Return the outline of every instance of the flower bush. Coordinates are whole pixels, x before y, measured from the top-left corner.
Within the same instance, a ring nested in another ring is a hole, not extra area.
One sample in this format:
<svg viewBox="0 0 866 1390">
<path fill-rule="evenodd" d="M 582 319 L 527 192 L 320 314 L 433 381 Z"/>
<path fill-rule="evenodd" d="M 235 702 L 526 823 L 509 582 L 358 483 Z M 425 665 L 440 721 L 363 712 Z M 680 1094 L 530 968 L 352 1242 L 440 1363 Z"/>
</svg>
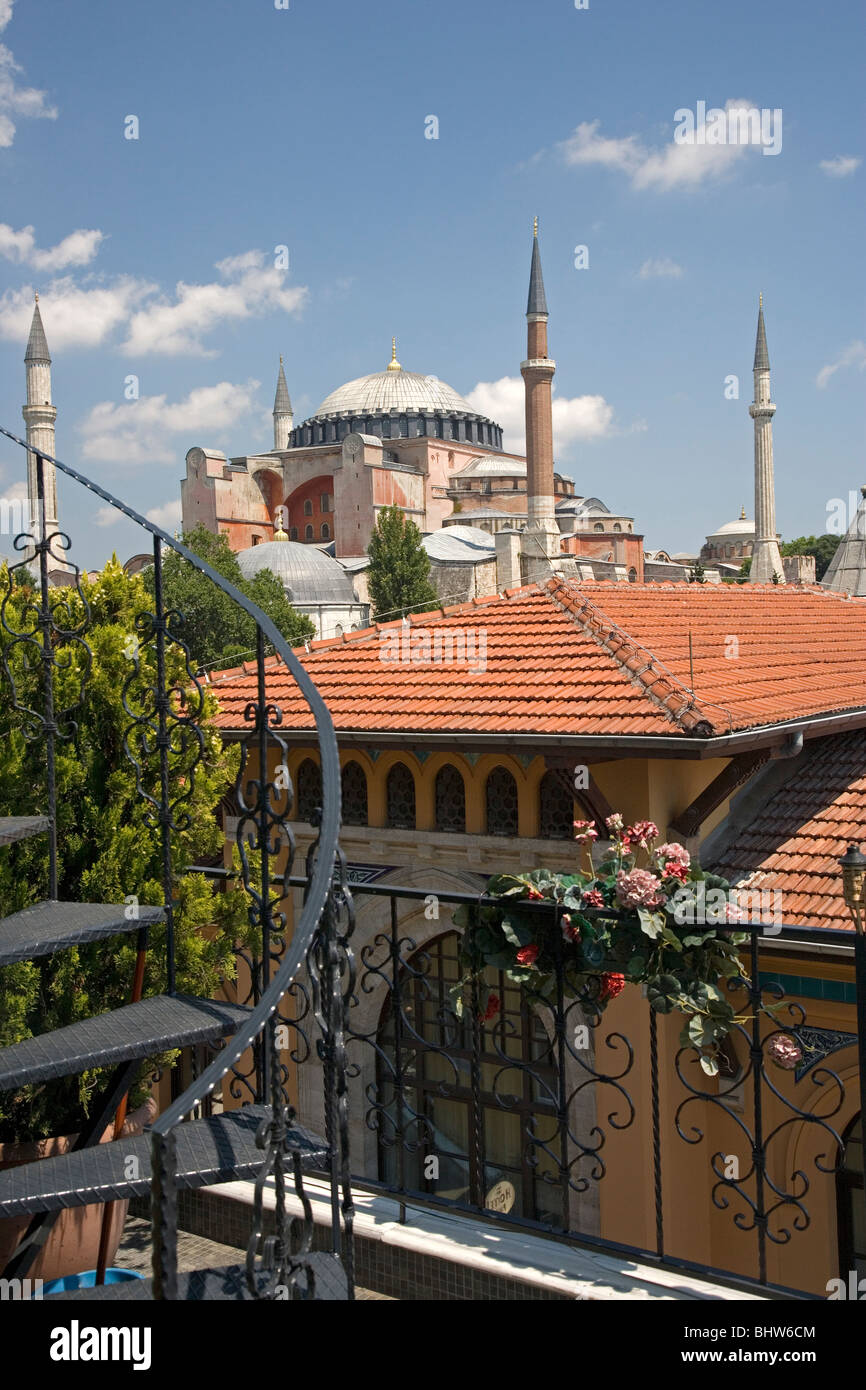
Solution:
<svg viewBox="0 0 866 1390">
<path fill-rule="evenodd" d="M 718 1073 L 718 1046 L 738 1020 L 724 988 L 725 980 L 746 980 L 737 951 L 748 935 L 735 929 L 739 911 L 730 900 L 727 880 L 703 872 L 681 844 L 658 843 L 659 829 L 648 820 L 627 827 L 619 814 L 607 818 L 610 839 L 596 865 L 591 852 L 597 833 L 589 822 L 575 822 L 575 838 L 583 847 L 586 867 L 571 875 L 544 870 L 492 877 L 487 892 L 502 904 L 478 908 L 460 907 L 454 920 L 465 928 L 461 946 L 462 977 L 454 991 L 459 1012 L 468 986 L 489 967 L 499 970 L 539 1002 L 555 1002 L 559 975 L 565 997 L 579 999 L 591 1013 L 600 1014 L 628 983 L 643 984 L 651 1008 L 662 1015 L 677 1011 L 686 1016 L 680 1042 L 699 1051 L 701 1064 L 709 1075 Z M 694 903 L 710 900 L 712 888 L 724 904 L 721 910 L 694 912 Z M 528 910 L 525 904 L 540 901 L 556 903 L 563 909 L 559 915 Z M 498 1011 L 499 998 L 490 994 L 481 1018 L 488 1020 Z"/>
</svg>

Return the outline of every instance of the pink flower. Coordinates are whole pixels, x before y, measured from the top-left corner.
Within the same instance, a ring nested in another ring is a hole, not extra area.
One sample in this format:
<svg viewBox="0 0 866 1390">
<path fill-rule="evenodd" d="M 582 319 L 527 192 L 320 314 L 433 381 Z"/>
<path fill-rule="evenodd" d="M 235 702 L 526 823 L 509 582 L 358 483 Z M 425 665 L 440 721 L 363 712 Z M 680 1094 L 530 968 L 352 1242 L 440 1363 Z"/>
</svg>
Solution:
<svg viewBox="0 0 866 1390">
<path fill-rule="evenodd" d="M 624 822 L 621 813 L 615 813 L 606 818 L 605 824 L 607 828 L 615 834 L 617 834 L 623 830 Z"/>
<path fill-rule="evenodd" d="M 604 907 L 604 899 L 599 889 L 594 888 L 585 891 L 582 896 L 582 903 L 589 906 L 600 907 Z"/>
<path fill-rule="evenodd" d="M 687 866 L 681 863 L 671 861 L 663 867 L 660 871 L 664 878 L 673 878 L 683 883 L 687 882 L 689 870 Z"/>
<path fill-rule="evenodd" d="M 628 872 L 620 870 L 617 876 L 616 895 L 621 905 L 625 907 L 657 907 L 665 900 L 658 877 L 647 870 L 633 869 Z"/>
<path fill-rule="evenodd" d="M 574 821 L 575 840 L 579 842 L 593 841 L 598 838 L 598 833 L 592 821 L 583 820 L 585 821 Z"/>
<path fill-rule="evenodd" d="M 534 965 L 536 959 L 539 953 L 539 949 L 538 945 L 534 943 L 530 944 L 518 950 L 516 954 L 517 961 L 521 964 L 530 966 Z"/>
<path fill-rule="evenodd" d="M 639 845 L 643 848 L 648 848 L 649 842 L 655 840 L 659 833 L 658 828 L 652 821 L 646 820 L 637 822 L 626 830 L 623 843 Z"/>
<path fill-rule="evenodd" d="M 677 843 L 667 843 L 658 847 L 656 853 L 659 858 L 682 865 L 687 868 L 690 866 L 691 860 L 689 852 L 681 845 Z"/>
<path fill-rule="evenodd" d="M 803 1059 L 802 1049 L 794 1039 L 782 1034 L 777 1034 L 768 1041 L 766 1048 L 767 1056 L 781 1069 L 794 1070 Z"/>
</svg>

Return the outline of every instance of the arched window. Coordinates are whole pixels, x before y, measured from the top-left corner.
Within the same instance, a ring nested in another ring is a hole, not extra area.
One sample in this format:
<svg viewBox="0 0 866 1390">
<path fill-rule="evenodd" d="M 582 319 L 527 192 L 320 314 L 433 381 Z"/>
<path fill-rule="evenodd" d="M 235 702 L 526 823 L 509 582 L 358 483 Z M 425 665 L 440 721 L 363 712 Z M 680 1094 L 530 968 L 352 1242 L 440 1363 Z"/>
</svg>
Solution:
<svg viewBox="0 0 866 1390">
<path fill-rule="evenodd" d="M 863 1138 L 862 1115 L 857 1115 L 843 1136 L 844 1158 L 836 1179 L 837 1195 L 839 1261 L 839 1272 L 847 1279 L 847 1271 L 856 1270 L 861 1277 L 866 1275 L 866 1238 L 862 1218 L 863 1190 Z"/>
<path fill-rule="evenodd" d="M 366 775 L 360 764 L 353 760 L 345 764 L 342 770 L 342 820 L 345 825 L 367 826 L 368 822 L 368 796 Z"/>
<path fill-rule="evenodd" d="M 631 583 L 635 583 L 637 580 L 637 572 L 635 568 L 631 567 L 628 572 L 628 581 Z"/>
<path fill-rule="evenodd" d="M 503 767 L 496 767 L 489 774 L 486 785 L 486 830 L 488 835 L 516 836 L 518 832 L 518 798 L 516 781 L 511 773 Z"/>
<path fill-rule="evenodd" d="M 452 765 L 446 764 L 438 772 L 435 781 L 435 826 L 437 831 L 464 833 L 466 828 L 466 804 L 464 780 L 458 769 Z"/>
<path fill-rule="evenodd" d="M 296 803 L 297 809 L 296 818 L 301 821 L 312 822 L 315 812 L 322 806 L 322 785 L 321 770 L 318 764 L 311 759 L 305 759 L 298 767 Z"/>
<path fill-rule="evenodd" d="M 616 522 L 612 528 L 614 532 L 622 532 L 622 527 L 620 523 Z"/>
<path fill-rule="evenodd" d="M 305 528 L 305 540 L 310 541 L 314 540 L 314 533 L 312 525 L 308 524 Z"/>
<path fill-rule="evenodd" d="M 296 526 L 292 526 L 290 532 L 290 541 L 298 541 L 298 529 Z"/>
<path fill-rule="evenodd" d="M 320 529 L 321 539 L 325 540 L 330 539 L 330 528 L 328 523 L 323 523 Z"/>
<path fill-rule="evenodd" d="M 405 764 L 398 762 L 393 765 L 389 771 L 386 782 L 387 824 L 389 828 L 415 829 L 416 820 L 415 782 L 411 772 Z"/>
<path fill-rule="evenodd" d="M 604 526 L 602 522 L 598 522 L 594 524 L 594 531 L 599 532 L 604 532 Z"/>
<path fill-rule="evenodd" d="M 546 839 L 572 840 L 574 831 L 574 815 L 573 796 L 568 786 L 554 770 L 548 770 L 543 776 L 539 785 L 539 815 L 540 837 Z"/>
<path fill-rule="evenodd" d="M 483 1001 L 499 1001 L 491 1017 L 481 1023 L 480 1088 L 476 1099 L 466 1083 L 476 1024 L 469 1009 L 457 1018 L 451 989 L 461 973 L 458 933 L 451 931 L 429 942 L 403 967 L 398 1014 L 389 995 L 383 1009 L 377 1035 L 376 1108 L 392 1116 L 396 1109 L 395 1077 L 400 1077 L 402 1099 L 418 1141 L 401 1147 L 387 1140 L 387 1126 L 379 1127 L 379 1179 L 396 1185 L 398 1174 L 409 1191 L 447 1194 L 455 1202 L 469 1203 L 494 1189 L 511 1190 L 514 1216 L 553 1225 L 561 1224 L 562 1188 L 556 1161 L 557 1119 L 553 1098 L 557 1093 L 555 1044 L 548 1036 L 541 1019 L 505 973 L 488 967 L 483 976 Z M 412 1066 L 396 1067 L 397 1025 L 407 1018 L 412 1019 Z M 425 1157 L 435 1152 L 438 1182 L 429 1176 Z M 511 1068 L 502 1065 L 506 1047 L 510 1057 L 525 1060 Z"/>
<path fill-rule="evenodd" d="M 313 505 L 312 500 L 308 498 L 304 502 L 303 508 L 305 516 L 313 516 Z"/>
</svg>

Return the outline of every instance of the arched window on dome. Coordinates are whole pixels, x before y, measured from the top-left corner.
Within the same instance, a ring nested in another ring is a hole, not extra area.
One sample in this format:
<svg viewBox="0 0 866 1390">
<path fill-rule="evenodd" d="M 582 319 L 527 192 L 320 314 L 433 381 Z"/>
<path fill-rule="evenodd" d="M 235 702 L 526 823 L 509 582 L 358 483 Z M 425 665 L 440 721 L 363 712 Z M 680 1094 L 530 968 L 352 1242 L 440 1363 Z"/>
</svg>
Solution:
<svg viewBox="0 0 866 1390">
<path fill-rule="evenodd" d="M 518 800 L 517 785 L 514 777 L 507 769 L 500 766 L 493 769 L 488 776 L 485 789 L 486 803 L 486 831 L 487 835 L 516 836 L 518 832 Z"/>
<path fill-rule="evenodd" d="M 330 528 L 328 523 L 322 523 L 320 530 L 322 540 L 330 539 Z"/>
<path fill-rule="evenodd" d="M 299 766 L 297 776 L 296 807 L 296 818 L 301 821 L 311 822 L 316 811 L 322 804 L 322 779 L 320 766 L 311 759 L 305 759 Z"/>
<path fill-rule="evenodd" d="M 541 838 L 548 839 L 569 840 L 573 838 L 574 828 L 574 799 L 568 787 L 555 771 L 549 769 L 543 776 L 539 785 L 539 832 Z"/>
<path fill-rule="evenodd" d="M 452 765 L 446 763 L 438 772 L 435 781 L 435 825 L 437 831 L 457 833 L 466 833 L 466 801 L 464 780 L 458 769 Z"/>
<path fill-rule="evenodd" d="M 599 532 L 604 532 L 604 526 L 602 522 L 598 522 L 594 524 L 594 531 Z"/>
<path fill-rule="evenodd" d="M 398 762 L 393 765 L 388 773 L 386 781 L 387 828 L 414 829 L 416 822 L 416 798 L 414 778 L 410 770 L 405 764 Z"/>
<path fill-rule="evenodd" d="M 622 528 L 621 524 L 617 522 L 618 523 L 614 523 L 613 528 L 612 528 L 614 532 L 621 532 Z"/>
<path fill-rule="evenodd" d="M 314 533 L 313 526 L 308 524 L 305 528 L 305 540 L 310 541 L 314 540 Z"/>
<path fill-rule="evenodd" d="M 360 764 L 353 760 L 344 765 L 342 772 L 342 822 L 347 825 L 368 826 L 368 798 L 367 779 L 364 771 Z"/>
</svg>

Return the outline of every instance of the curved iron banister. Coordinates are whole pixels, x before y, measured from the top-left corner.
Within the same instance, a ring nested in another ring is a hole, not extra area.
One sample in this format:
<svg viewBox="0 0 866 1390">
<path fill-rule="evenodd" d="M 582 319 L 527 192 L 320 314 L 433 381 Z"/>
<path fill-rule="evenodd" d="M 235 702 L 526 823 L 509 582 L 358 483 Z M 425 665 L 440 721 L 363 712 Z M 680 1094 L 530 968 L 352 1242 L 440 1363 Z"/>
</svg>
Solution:
<svg viewBox="0 0 866 1390">
<path fill-rule="evenodd" d="M 317 840 L 301 913 L 288 948 L 272 978 L 267 980 L 269 949 L 265 949 L 263 992 L 242 1027 L 151 1126 L 153 1163 L 154 1295 L 157 1299 L 177 1297 L 176 1240 L 176 1185 L 174 1177 L 174 1129 L 242 1059 L 261 1036 L 268 1058 L 263 1073 L 270 1076 L 271 1119 L 261 1129 L 258 1146 L 268 1151 L 259 1186 L 270 1164 L 284 1205 L 287 1109 L 278 1074 L 274 1028 L 277 1007 L 297 978 L 305 961 L 317 950 L 328 971 L 329 986 L 339 997 L 326 1001 L 324 1054 L 344 1066 L 342 1035 L 340 977 L 347 938 L 337 923 L 342 913 L 351 913 L 351 899 L 340 871 L 339 844 L 341 786 L 339 757 L 332 718 L 317 688 L 272 620 L 223 576 L 189 548 L 84 475 L 0 426 L 0 434 L 36 456 L 41 509 L 40 563 L 44 606 L 47 582 L 47 560 L 55 534 L 68 546 L 68 539 L 58 529 L 48 537 L 42 492 L 43 464 L 48 462 L 152 535 L 158 583 L 161 570 L 160 544 L 168 546 L 220 589 L 257 624 L 261 706 L 258 715 L 267 741 L 270 714 L 279 723 L 279 711 L 268 705 L 263 672 L 265 637 L 283 662 L 313 714 L 321 760 L 323 793 Z M 347 1231 L 351 1223 L 351 1192 L 348 1183 L 347 1123 L 344 1098 L 328 1104 L 329 1122 L 339 1112 L 341 1136 L 329 1135 L 333 1181 L 343 1185 Z M 285 1276 L 294 1288 L 304 1261 L 294 1259 L 284 1232 L 273 1238 L 265 1242 L 267 1261 L 280 1283 L 254 1296 L 281 1297 Z M 301 1185 L 299 1157 L 294 1155 L 295 1187 L 304 1202 L 309 1243 L 313 1226 Z M 305 1292 L 293 1296 L 314 1297 L 314 1274 L 307 1270 Z M 260 793 L 268 797 L 267 767 L 259 767 Z M 263 913 L 269 919 L 272 904 L 266 884 Z M 351 1250 L 345 1263 L 351 1289 Z"/>
</svg>

